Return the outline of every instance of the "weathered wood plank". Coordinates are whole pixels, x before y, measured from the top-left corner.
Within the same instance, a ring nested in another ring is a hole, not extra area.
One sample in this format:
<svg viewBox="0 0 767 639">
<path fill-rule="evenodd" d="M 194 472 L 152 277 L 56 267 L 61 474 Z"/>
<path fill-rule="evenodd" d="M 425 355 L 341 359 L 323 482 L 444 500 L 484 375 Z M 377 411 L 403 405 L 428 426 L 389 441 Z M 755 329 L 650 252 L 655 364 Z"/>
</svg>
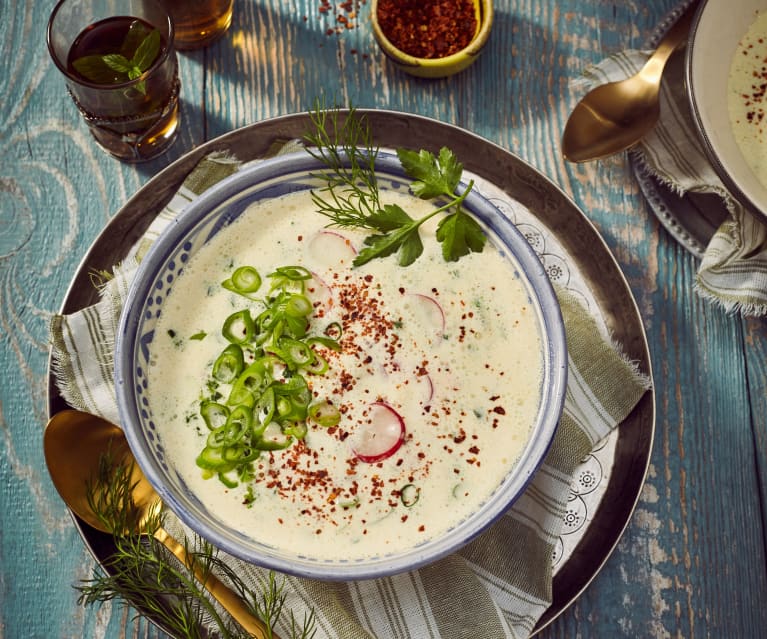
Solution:
<svg viewBox="0 0 767 639">
<path fill-rule="evenodd" d="M 648 211 L 624 157 L 582 166 L 567 165 L 559 155 L 559 135 L 578 96 L 569 83 L 586 65 L 622 48 L 642 46 L 656 23 L 675 3 L 671 0 L 617 3 L 606 0 L 498 0 L 494 32 L 484 54 L 471 70 L 450 80 L 424 81 L 404 76 L 378 55 L 364 15 L 359 28 L 328 36 L 334 18 L 320 15 L 318 1 L 238 0 L 231 34 L 207 50 L 180 54 L 183 120 L 181 136 L 167 156 L 137 167 L 123 165 L 102 154 L 90 139 L 45 51 L 43 30 L 50 4 L 3 2 L 0 40 L 8 58 L 0 77 L 0 185 L 0 359 L 5 375 L 0 391 L 0 503 L 4 515 L 0 535 L 0 637 L 162 637 L 162 633 L 115 606 L 95 610 L 79 607 L 71 583 L 89 576 L 93 566 L 47 476 L 42 456 L 41 426 L 45 418 L 47 319 L 58 305 L 83 252 L 111 216 L 150 176 L 206 139 L 261 119 L 307 109 L 318 95 L 342 103 L 410 111 L 464 126 L 514 151 L 557 181 L 577 201 L 611 246 L 637 298 L 650 340 L 658 403 L 658 429 L 650 475 L 636 513 L 614 555 L 577 603 L 541 635 L 547 637 L 758 637 L 767 629 L 765 547 L 767 484 L 767 336 L 763 320 L 741 321 L 702 301 L 693 290 L 696 262 L 673 242 Z"/>
</svg>

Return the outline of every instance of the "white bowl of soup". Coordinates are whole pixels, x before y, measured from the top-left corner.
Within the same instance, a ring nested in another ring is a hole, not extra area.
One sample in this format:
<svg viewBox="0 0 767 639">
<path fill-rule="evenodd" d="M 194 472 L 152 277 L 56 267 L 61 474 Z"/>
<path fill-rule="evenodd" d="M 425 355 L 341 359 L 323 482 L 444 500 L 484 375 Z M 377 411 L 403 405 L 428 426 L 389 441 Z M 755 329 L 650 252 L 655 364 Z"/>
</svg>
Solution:
<svg viewBox="0 0 767 639">
<path fill-rule="evenodd" d="M 434 236 L 439 217 L 422 227 L 423 253 L 411 266 L 401 267 L 396 254 L 355 265 L 368 233 L 333 225 L 316 211 L 313 195 L 322 187 L 317 160 L 302 152 L 268 160 L 239 172 L 198 197 L 159 238 L 141 264 L 122 315 L 116 351 L 115 377 L 122 424 L 137 461 L 166 504 L 186 525 L 219 548 L 246 561 L 286 573 L 327 580 L 373 578 L 415 569 L 459 549 L 501 517 L 525 488 L 550 447 L 563 406 L 567 364 L 564 329 L 555 293 L 537 256 L 512 223 L 490 202 L 472 189 L 464 201 L 464 210 L 480 223 L 487 240 L 484 250 L 447 262 Z M 374 164 L 382 201 L 419 216 L 434 210 L 438 204 L 413 196 L 396 154 L 380 152 Z"/>
<path fill-rule="evenodd" d="M 686 78 L 693 119 L 712 165 L 726 187 L 737 200 L 758 214 L 767 215 L 767 108 L 765 89 L 767 79 L 763 62 L 767 54 L 767 5 L 758 0 L 740 0 L 735 5 L 725 0 L 703 0 L 693 24 L 686 54 Z"/>
</svg>

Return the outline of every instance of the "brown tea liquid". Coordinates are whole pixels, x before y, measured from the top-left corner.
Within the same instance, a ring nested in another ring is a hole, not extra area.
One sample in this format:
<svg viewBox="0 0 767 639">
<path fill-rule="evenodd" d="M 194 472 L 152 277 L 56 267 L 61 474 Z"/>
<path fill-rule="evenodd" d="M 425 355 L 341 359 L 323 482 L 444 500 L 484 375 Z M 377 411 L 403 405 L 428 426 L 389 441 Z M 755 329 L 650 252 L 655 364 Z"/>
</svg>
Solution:
<svg viewBox="0 0 767 639">
<path fill-rule="evenodd" d="M 122 160 L 137 162 L 148 159 L 163 151 L 175 137 L 178 126 L 178 98 L 180 86 L 175 53 L 168 54 L 168 42 L 163 36 L 157 59 L 139 80 L 142 84 L 139 88 L 136 82 L 120 81 L 120 76 L 115 75 L 116 83 L 95 83 L 78 72 L 73 65 L 74 60 L 87 56 L 120 53 L 129 59 L 136 52 L 121 50 L 132 24 L 138 22 L 145 28 L 147 35 L 154 27 L 132 16 L 116 16 L 89 25 L 75 40 L 69 52 L 67 64 L 69 73 L 83 80 L 85 84 L 70 88 L 73 99 L 89 126 L 93 135 L 106 150 Z"/>
</svg>

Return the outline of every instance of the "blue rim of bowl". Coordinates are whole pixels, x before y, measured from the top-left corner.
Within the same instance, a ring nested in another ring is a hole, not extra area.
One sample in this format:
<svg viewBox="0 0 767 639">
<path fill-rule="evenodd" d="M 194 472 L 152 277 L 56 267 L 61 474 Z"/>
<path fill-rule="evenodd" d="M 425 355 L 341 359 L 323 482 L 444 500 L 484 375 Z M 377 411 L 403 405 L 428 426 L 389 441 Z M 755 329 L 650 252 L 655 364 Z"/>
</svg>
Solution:
<svg viewBox="0 0 767 639">
<path fill-rule="evenodd" d="M 115 387 L 120 418 L 127 439 L 138 464 L 167 507 L 195 532 L 222 550 L 249 563 L 302 577 L 334 581 L 383 577 L 415 569 L 444 557 L 470 542 L 501 517 L 524 491 L 545 457 L 554 438 L 564 404 L 567 381 L 567 356 L 564 324 L 555 292 L 539 259 L 524 237 L 499 209 L 474 190 L 465 199 L 466 206 L 491 232 L 490 236 L 511 252 L 526 281 L 528 294 L 533 295 L 540 322 L 544 351 L 544 376 L 539 414 L 530 438 L 517 463 L 481 508 L 444 535 L 402 552 L 358 561 L 327 561 L 295 556 L 260 545 L 258 549 L 237 544 L 234 537 L 244 537 L 236 531 L 198 519 L 181 500 L 176 491 L 169 490 L 143 429 L 132 382 L 137 353 L 142 349 L 137 334 L 146 301 L 159 273 L 164 273 L 167 259 L 187 234 L 248 188 L 258 183 L 298 173 L 310 173 L 322 166 L 304 151 L 273 158 L 244 169 L 213 186 L 187 206 L 154 243 L 141 263 L 126 298 L 119 326 L 115 354 Z M 380 152 L 376 162 L 377 169 L 396 176 L 405 177 L 396 155 Z"/>
</svg>

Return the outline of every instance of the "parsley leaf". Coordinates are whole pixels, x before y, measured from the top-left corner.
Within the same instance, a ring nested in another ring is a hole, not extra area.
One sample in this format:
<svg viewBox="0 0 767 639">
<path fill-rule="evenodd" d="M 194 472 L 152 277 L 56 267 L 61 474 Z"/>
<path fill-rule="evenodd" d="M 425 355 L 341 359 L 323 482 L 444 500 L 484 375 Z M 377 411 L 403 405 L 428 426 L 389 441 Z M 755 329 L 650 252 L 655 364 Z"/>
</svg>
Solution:
<svg viewBox="0 0 767 639">
<path fill-rule="evenodd" d="M 423 245 L 418 230 L 421 221 L 414 221 L 386 234 L 377 234 L 368 236 L 364 241 L 366 248 L 362 249 L 352 262 L 356 266 L 360 266 L 376 258 L 384 257 L 398 252 L 399 256 L 398 263 L 402 266 L 409 266 L 423 253 Z"/>
<path fill-rule="evenodd" d="M 436 234 L 437 240 L 442 243 L 443 258 L 447 261 L 456 261 L 461 257 L 472 252 L 482 252 L 486 241 L 486 237 L 482 229 L 474 218 L 462 211 L 458 211 L 443 218 L 438 225 Z"/>
<path fill-rule="evenodd" d="M 415 151 L 407 149 L 398 149 L 397 154 L 400 161 L 407 174 L 415 179 L 411 187 L 414 194 L 423 199 L 430 199 L 443 195 L 452 196 L 458 185 L 463 170 L 463 166 L 449 149 L 443 147 L 440 151 L 438 160 L 432 153 L 425 150 Z"/>
</svg>

